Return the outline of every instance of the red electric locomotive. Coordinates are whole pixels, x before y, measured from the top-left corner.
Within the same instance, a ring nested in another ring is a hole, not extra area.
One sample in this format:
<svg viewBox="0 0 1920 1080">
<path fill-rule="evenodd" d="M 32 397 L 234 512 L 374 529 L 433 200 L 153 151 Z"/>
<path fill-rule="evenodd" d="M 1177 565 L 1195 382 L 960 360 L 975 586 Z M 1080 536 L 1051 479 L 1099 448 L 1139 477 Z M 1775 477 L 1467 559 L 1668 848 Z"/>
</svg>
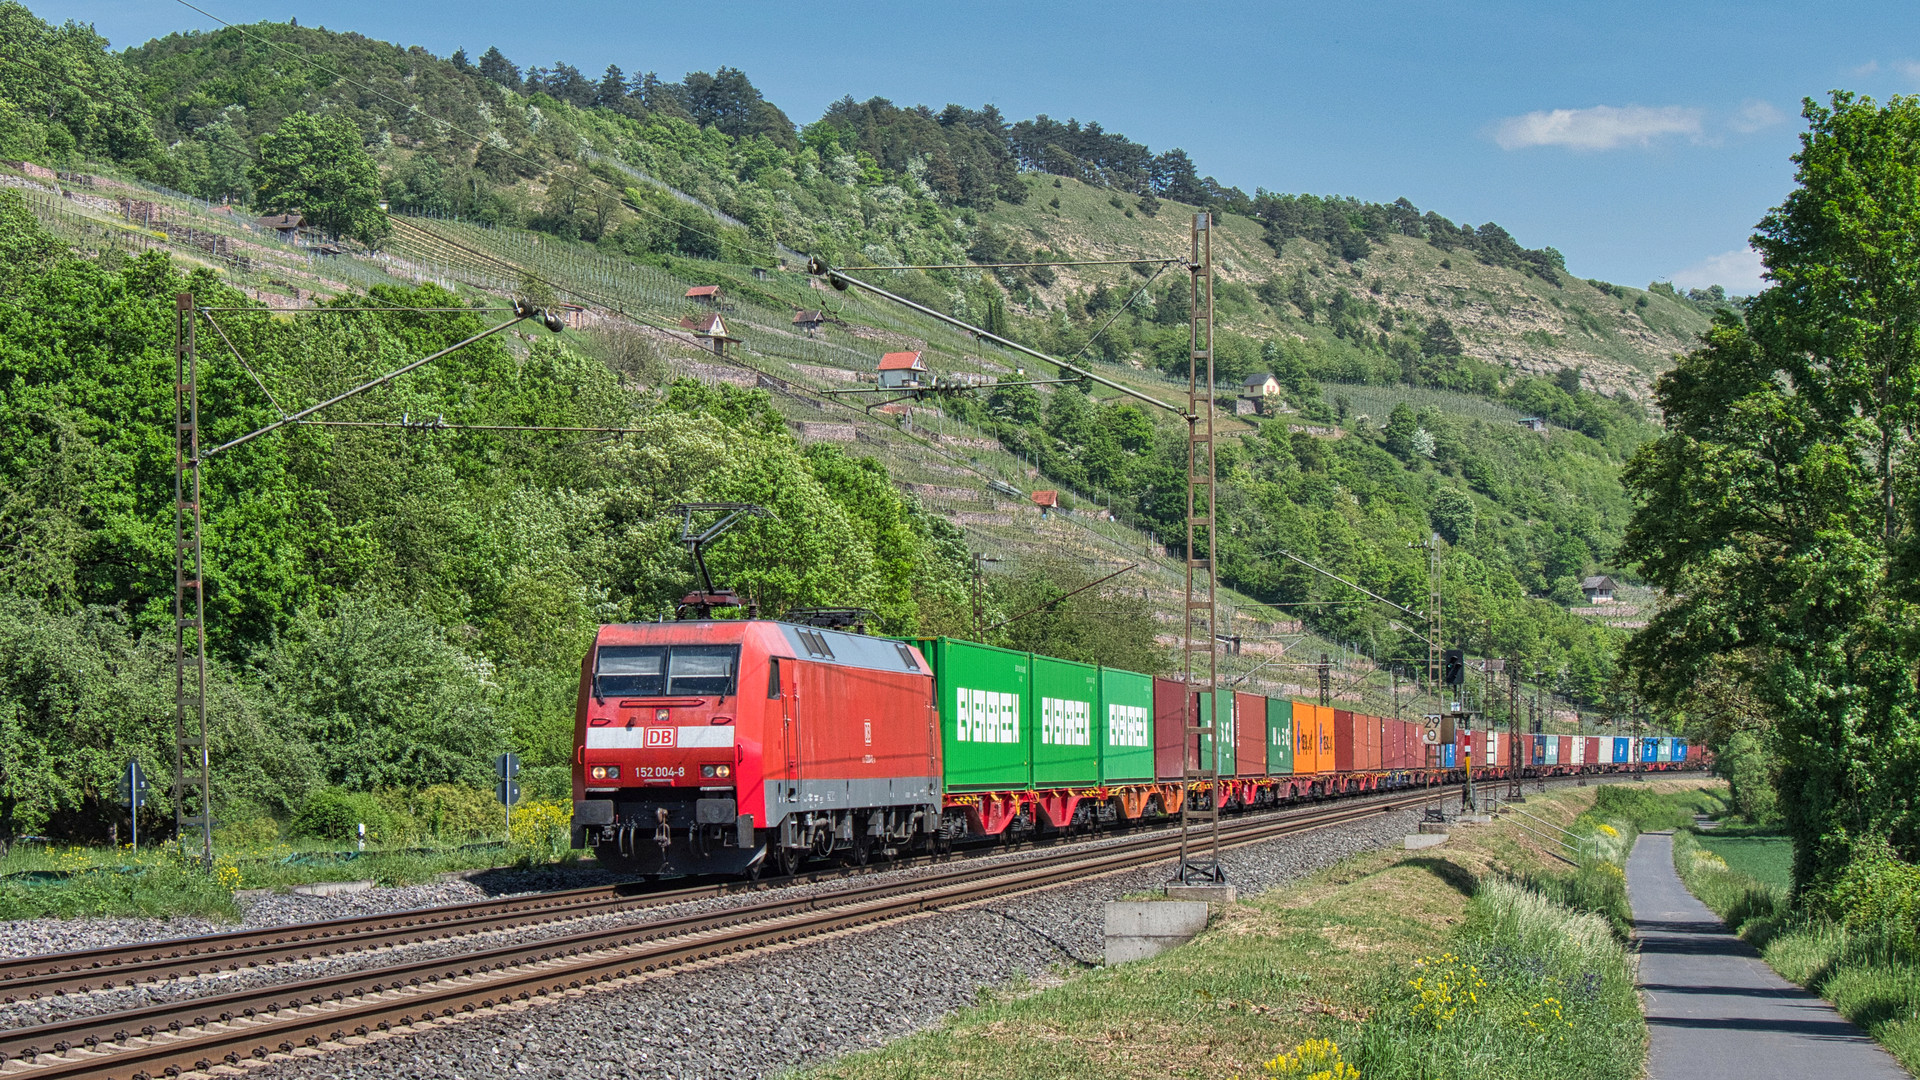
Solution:
<svg viewBox="0 0 1920 1080">
<path fill-rule="evenodd" d="M 698 621 L 603 626 L 583 663 L 576 723 L 574 847 L 591 847 L 599 860 L 624 873 L 757 874 L 769 861 L 787 873 L 810 853 L 848 852 L 862 862 L 875 845 L 903 844 L 937 829 L 941 815 L 940 738 L 930 666 L 914 646 L 892 640 L 765 620 Z"/>
</svg>

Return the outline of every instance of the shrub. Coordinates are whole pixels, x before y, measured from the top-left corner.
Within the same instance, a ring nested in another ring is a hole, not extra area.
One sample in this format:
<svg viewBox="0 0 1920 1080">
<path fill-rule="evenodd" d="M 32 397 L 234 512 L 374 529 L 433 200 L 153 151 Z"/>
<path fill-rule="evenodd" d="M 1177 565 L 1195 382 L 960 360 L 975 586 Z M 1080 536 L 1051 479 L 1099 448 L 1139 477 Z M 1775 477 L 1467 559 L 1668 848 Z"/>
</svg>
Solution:
<svg viewBox="0 0 1920 1080">
<path fill-rule="evenodd" d="M 260 815 L 231 820 L 215 832 L 215 846 L 224 849 L 269 847 L 280 838 L 279 823 L 269 815 Z"/>
<path fill-rule="evenodd" d="M 571 801 L 525 802 L 514 809 L 509 839 L 513 846 L 525 849 L 529 858 L 539 861 L 552 861 L 560 858 L 572 849 L 570 831 L 573 809 Z"/>
<path fill-rule="evenodd" d="M 311 794 L 301 803 L 290 824 L 290 834 L 295 837 L 339 842 L 358 839 L 357 825 L 365 824 L 369 840 L 381 840 L 390 833 L 392 823 L 388 812 L 373 795 L 362 792 L 350 792 L 335 788 L 325 788 Z"/>
<path fill-rule="evenodd" d="M 1830 917 L 1854 929 L 1885 927 L 1895 938 L 1902 938 L 1911 945 L 1920 946 L 1920 867 L 1897 858 L 1882 837 L 1857 846 L 1853 858 L 1824 896 Z"/>
<path fill-rule="evenodd" d="M 424 834 L 441 840 L 463 840 L 485 836 L 498 836 L 504 824 L 504 811 L 491 792 L 459 785 L 440 784 L 429 787 L 415 796 L 412 801 L 413 814 Z"/>
<path fill-rule="evenodd" d="M 562 765 L 530 766 L 522 768 L 518 779 L 523 796 L 527 801 L 542 800 L 572 800 L 571 765 Z M 499 816 L 500 808 L 496 799 L 494 805 L 495 817 Z M 490 791 L 487 797 L 493 797 Z"/>
</svg>

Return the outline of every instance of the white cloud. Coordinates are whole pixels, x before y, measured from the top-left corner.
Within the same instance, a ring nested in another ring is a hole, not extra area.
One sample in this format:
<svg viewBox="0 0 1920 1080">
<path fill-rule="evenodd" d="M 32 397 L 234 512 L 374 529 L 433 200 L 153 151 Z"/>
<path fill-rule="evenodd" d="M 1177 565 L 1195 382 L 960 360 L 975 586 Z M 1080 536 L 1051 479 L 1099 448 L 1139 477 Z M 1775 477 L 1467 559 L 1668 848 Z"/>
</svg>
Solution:
<svg viewBox="0 0 1920 1080">
<path fill-rule="evenodd" d="M 1764 268 L 1759 253 L 1749 246 L 1705 258 L 1671 275 L 1672 283 L 1679 289 L 1702 288 L 1717 284 L 1723 286 L 1731 295 L 1754 295 L 1768 286 L 1761 276 Z"/>
<path fill-rule="evenodd" d="M 1752 133 L 1782 122 L 1787 119 L 1786 114 L 1768 102 L 1755 99 L 1750 99 L 1743 103 L 1730 122 L 1730 126 L 1736 131 L 1742 133 Z"/>
<path fill-rule="evenodd" d="M 1870 60 L 1865 63 L 1850 69 L 1848 73 L 1852 76 L 1858 78 L 1867 76 L 1877 73 L 1880 66 L 1877 60 Z"/>
<path fill-rule="evenodd" d="M 1910 82 L 1920 82 L 1920 62 L 1910 59 L 1895 62 L 1893 66 L 1899 74 Z"/>
<path fill-rule="evenodd" d="M 1629 145 L 1645 147 L 1658 138 L 1675 135 L 1698 139 L 1702 129 L 1702 110 L 1683 106 L 1649 107 L 1631 105 L 1623 107 L 1599 106 L 1583 109 L 1562 109 L 1539 111 L 1504 119 L 1495 126 L 1494 139 L 1504 149 L 1513 150 L 1539 146 L 1562 146 L 1581 151 L 1611 150 Z"/>
</svg>

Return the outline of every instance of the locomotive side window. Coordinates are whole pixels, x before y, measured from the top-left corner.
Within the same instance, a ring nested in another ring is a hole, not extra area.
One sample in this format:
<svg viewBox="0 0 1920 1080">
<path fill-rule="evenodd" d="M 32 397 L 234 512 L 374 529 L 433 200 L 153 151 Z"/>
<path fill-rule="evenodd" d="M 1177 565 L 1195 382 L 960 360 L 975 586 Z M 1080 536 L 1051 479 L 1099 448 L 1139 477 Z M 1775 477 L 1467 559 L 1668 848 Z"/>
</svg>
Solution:
<svg viewBox="0 0 1920 1080">
<path fill-rule="evenodd" d="M 668 649 L 662 646 L 602 646 L 598 651 L 595 674 L 595 696 L 620 695 L 643 696 L 662 696 L 665 691 L 664 669 Z"/>
<path fill-rule="evenodd" d="M 736 645 L 724 646 L 676 646 L 672 648 L 668 663 L 668 695 L 730 696 L 734 693 L 740 647 Z"/>
<path fill-rule="evenodd" d="M 769 667 L 769 676 L 767 697 L 771 700 L 781 698 L 780 671 L 780 661 L 778 657 L 770 658 Z"/>
</svg>

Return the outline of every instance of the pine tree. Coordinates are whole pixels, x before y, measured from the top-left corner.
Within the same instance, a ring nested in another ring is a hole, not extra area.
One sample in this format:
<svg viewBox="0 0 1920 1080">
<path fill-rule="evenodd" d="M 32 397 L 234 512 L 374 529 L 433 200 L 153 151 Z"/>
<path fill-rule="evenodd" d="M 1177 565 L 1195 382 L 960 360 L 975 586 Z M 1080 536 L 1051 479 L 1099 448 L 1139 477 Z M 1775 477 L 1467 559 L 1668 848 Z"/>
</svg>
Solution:
<svg viewBox="0 0 1920 1080">
<path fill-rule="evenodd" d="M 490 47 L 479 60 L 478 69 L 480 75 L 508 89 L 518 91 L 521 87 L 521 78 L 519 69 L 513 64 L 495 47 Z"/>
</svg>

